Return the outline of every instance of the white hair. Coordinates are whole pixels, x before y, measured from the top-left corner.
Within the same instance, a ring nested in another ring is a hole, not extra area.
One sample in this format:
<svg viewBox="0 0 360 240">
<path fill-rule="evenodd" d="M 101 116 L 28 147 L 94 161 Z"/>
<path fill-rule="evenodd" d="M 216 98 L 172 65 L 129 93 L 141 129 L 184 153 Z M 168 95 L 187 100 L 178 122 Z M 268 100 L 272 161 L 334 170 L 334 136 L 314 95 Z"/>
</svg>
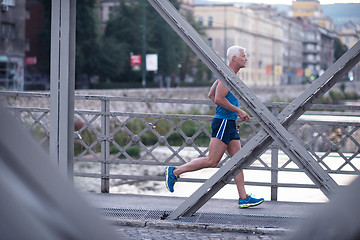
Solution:
<svg viewBox="0 0 360 240">
<path fill-rule="evenodd" d="M 236 46 L 232 46 L 228 48 L 227 53 L 227 59 L 229 64 L 232 60 L 233 55 L 234 56 L 239 57 L 240 55 L 240 51 L 244 51 L 245 53 L 246 49 L 243 47 L 239 46 L 235 45 Z"/>
</svg>

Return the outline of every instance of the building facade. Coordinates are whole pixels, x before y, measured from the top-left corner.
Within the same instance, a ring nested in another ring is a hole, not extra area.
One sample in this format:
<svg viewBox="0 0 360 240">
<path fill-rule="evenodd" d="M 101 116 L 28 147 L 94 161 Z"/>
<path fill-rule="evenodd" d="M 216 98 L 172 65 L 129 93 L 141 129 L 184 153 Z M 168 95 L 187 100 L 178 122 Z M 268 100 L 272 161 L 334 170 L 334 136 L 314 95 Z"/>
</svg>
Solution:
<svg viewBox="0 0 360 240">
<path fill-rule="evenodd" d="M 313 23 L 323 28 L 327 29 L 334 32 L 335 26 L 332 19 L 332 18 L 323 15 L 322 7 L 319 1 L 317 0 L 295 0 L 292 4 L 290 14 L 291 17 L 296 18 L 304 18 L 308 19 Z"/>
<path fill-rule="evenodd" d="M 25 21 L 26 17 L 25 4 L 25 0 L 8 0 L 0 2 L 0 29 L 1 27 L 0 36 L 0 88 L 8 90 L 23 90 L 24 82 L 24 61 L 26 45 L 25 36 Z"/>
<path fill-rule="evenodd" d="M 46 56 L 47 49 L 43 46 L 48 45 L 44 42 L 47 41 L 43 34 L 44 28 L 44 24 L 45 12 L 43 4 L 40 0 L 26 0 L 26 21 L 25 34 L 26 40 L 25 63 L 25 73 L 24 90 L 45 90 L 50 89 L 50 77 L 47 73 L 48 64 L 48 59 Z"/>
<path fill-rule="evenodd" d="M 290 15 L 295 19 L 301 19 L 303 27 L 303 58 L 304 80 L 313 80 L 322 74 L 334 61 L 334 46 L 335 28 L 333 21 L 330 17 L 323 16 L 322 8 L 318 0 L 295 0 L 292 4 Z"/>
<path fill-rule="evenodd" d="M 317 27 L 307 21 L 304 21 L 303 30 L 303 67 L 305 72 L 304 73 L 305 77 L 311 80 L 314 80 L 316 75 L 317 75 L 321 68 L 320 65 L 321 58 L 320 54 L 321 50 L 321 35 Z"/>
<path fill-rule="evenodd" d="M 355 24 L 351 21 L 350 21 L 343 24 L 336 26 L 336 33 L 338 37 L 342 42 L 344 44 L 349 48 L 350 48 L 357 43 L 360 39 L 360 25 L 357 25 Z"/>
<path fill-rule="evenodd" d="M 294 0 L 292 4 L 292 9 L 290 15 L 295 18 L 298 17 L 317 18 L 323 17 L 322 16 L 322 8 L 319 1 L 317 0 Z"/>
<path fill-rule="evenodd" d="M 283 30 L 279 21 L 273 20 L 248 8 L 244 8 L 236 4 L 234 5 L 195 5 L 194 10 L 194 15 L 199 24 L 205 26 L 207 36 L 205 40 L 219 56 L 225 59 L 227 48 L 233 45 L 240 45 L 246 48 L 248 58 L 247 67 L 239 72 L 239 77 L 249 86 L 279 85 L 281 82 L 283 59 L 282 55 L 283 51 L 283 44 L 282 42 Z"/>
<path fill-rule="evenodd" d="M 283 30 L 283 35 L 282 39 L 284 47 L 283 48 L 283 65 L 282 84 L 302 84 L 304 80 L 303 77 L 304 72 L 303 67 L 303 36 L 304 38 L 303 30 L 302 21 L 296 18 L 291 18 L 282 15 L 278 15 L 273 17 L 281 21 Z"/>
</svg>

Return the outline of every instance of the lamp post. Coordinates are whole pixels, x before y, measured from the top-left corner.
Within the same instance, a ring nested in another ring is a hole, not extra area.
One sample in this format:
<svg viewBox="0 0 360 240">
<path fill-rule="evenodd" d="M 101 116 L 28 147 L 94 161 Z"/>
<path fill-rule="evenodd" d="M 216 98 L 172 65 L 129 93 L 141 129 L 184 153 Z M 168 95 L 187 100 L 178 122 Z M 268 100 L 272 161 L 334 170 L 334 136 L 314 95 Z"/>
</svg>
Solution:
<svg viewBox="0 0 360 240">
<path fill-rule="evenodd" d="M 146 13 L 145 1 L 147 0 L 143 0 L 142 3 L 142 60 L 141 64 L 142 72 L 142 87 L 145 88 L 146 86 L 146 21 L 145 11 Z"/>
</svg>

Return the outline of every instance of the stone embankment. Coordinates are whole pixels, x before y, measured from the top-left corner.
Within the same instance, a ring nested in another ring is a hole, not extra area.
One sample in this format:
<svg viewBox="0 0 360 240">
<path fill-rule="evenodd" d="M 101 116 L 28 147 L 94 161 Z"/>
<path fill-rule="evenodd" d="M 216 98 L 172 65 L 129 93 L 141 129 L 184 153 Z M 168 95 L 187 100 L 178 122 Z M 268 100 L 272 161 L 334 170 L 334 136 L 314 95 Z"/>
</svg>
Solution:
<svg viewBox="0 0 360 240">
<path fill-rule="evenodd" d="M 208 100 L 207 95 L 210 87 L 187 87 L 185 88 L 168 88 L 136 89 L 120 89 L 102 90 L 98 89 L 84 90 L 76 90 L 76 95 L 114 96 L 119 97 L 146 98 L 157 99 L 161 98 L 196 100 Z M 299 95 L 311 85 L 282 85 L 280 86 L 272 86 L 250 87 L 254 94 L 263 102 L 290 101 Z M 135 112 L 157 112 L 161 113 L 182 111 L 183 112 L 193 108 L 198 108 L 199 105 L 186 104 L 188 107 L 181 106 L 177 107 L 176 104 L 166 104 L 162 103 L 158 106 L 153 103 L 146 103 L 142 102 L 137 104 L 133 102 L 128 103 L 124 102 L 118 102 L 110 106 L 112 111 Z M 30 98 L 14 98 L 7 100 L 12 106 L 48 108 L 51 105 L 49 99 L 43 98 L 32 97 Z M 100 104 L 94 102 L 100 102 L 87 100 L 85 101 L 76 101 L 75 105 L 75 109 L 90 110 L 95 110 L 100 109 Z M 355 92 L 360 96 L 360 82 L 345 82 L 345 92 Z M 338 83 L 331 89 L 334 90 L 340 91 L 340 86 L 344 83 Z"/>
</svg>

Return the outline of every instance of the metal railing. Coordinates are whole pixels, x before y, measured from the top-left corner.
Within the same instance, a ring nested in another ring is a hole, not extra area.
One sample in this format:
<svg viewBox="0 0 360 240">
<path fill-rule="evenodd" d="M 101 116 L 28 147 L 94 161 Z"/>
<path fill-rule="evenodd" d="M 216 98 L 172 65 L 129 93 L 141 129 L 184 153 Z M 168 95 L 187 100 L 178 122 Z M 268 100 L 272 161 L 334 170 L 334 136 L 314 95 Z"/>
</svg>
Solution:
<svg viewBox="0 0 360 240">
<path fill-rule="evenodd" d="M 88 168 L 77 168 L 74 172 L 74 177 L 80 177 L 101 179 L 100 184 L 101 192 L 109 192 L 113 181 L 163 181 L 162 172 L 157 174 L 148 174 L 146 170 L 142 171 L 124 171 L 125 167 L 147 168 L 170 165 L 176 166 L 186 163 L 195 157 L 206 156 L 211 135 L 212 114 L 216 106 L 211 101 L 205 100 L 161 99 L 118 97 L 75 95 L 75 116 L 78 129 L 74 134 L 75 142 L 75 153 L 74 160 L 75 164 L 88 164 Z M 316 160 L 324 170 L 331 174 L 359 175 L 360 157 L 360 119 L 359 114 L 360 106 L 317 104 L 289 128 L 290 132 L 295 135 Z M 50 95 L 46 93 L 0 92 L 0 98 L 27 127 L 44 147 L 48 149 L 50 122 Z M 271 200 L 277 200 L 278 188 L 282 187 L 303 188 L 316 188 L 315 184 L 297 183 L 287 183 L 279 182 L 279 172 L 303 172 L 281 150 L 274 142 L 248 169 L 270 172 L 270 181 L 245 182 L 249 185 L 271 187 Z M 254 119 L 247 123 L 238 123 L 242 146 L 259 131 L 260 126 Z M 265 103 L 275 116 L 288 105 L 285 103 Z M 191 178 L 181 178 L 180 181 L 189 182 L 203 182 L 207 179 Z M 183 109 L 191 109 L 199 114 L 185 114 L 179 113 Z M 225 155 L 219 164 L 219 168 L 229 160 L 229 156 Z"/>
</svg>

